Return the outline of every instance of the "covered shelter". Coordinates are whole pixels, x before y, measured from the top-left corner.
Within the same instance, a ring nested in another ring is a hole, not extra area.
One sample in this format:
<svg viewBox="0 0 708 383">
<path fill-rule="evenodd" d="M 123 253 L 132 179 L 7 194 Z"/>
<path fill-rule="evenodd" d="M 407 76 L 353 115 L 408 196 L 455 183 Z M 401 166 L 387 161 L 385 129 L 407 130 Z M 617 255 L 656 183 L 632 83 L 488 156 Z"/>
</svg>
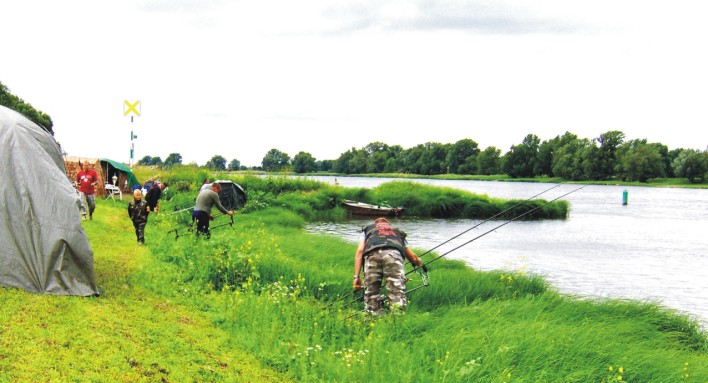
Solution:
<svg viewBox="0 0 708 383">
<path fill-rule="evenodd" d="M 4 106 L 0 106 L 0 173 L 2 177 L 0 184 L 0 286 L 23 289 L 35 293 L 87 296 L 99 294 L 94 278 L 93 253 L 81 223 L 79 210 L 80 202 L 78 193 L 67 176 L 60 148 L 52 136 L 43 129 L 22 115 Z"/>
<path fill-rule="evenodd" d="M 105 176 L 105 183 L 112 184 L 113 182 L 113 176 L 117 177 L 116 185 L 125 193 L 128 193 L 142 186 L 139 181 L 132 171 L 125 164 L 105 158 L 99 160 L 102 171 Z"/>
<path fill-rule="evenodd" d="M 247 203 L 247 197 L 245 192 L 240 185 L 228 180 L 218 180 L 214 181 L 220 184 L 221 188 L 219 195 L 220 203 L 228 210 L 236 210 L 241 208 Z"/>
</svg>

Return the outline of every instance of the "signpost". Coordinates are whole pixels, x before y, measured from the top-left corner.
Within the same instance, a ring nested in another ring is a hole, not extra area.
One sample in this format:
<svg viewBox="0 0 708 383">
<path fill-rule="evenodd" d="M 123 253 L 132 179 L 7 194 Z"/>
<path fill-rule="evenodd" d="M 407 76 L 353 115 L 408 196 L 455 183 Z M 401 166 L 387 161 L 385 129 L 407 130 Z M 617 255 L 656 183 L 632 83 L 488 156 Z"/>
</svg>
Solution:
<svg viewBox="0 0 708 383">
<path fill-rule="evenodd" d="M 133 117 L 139 117 L 141 114 L 141 103 L 139 100 L 131 103 L 130 101 L 126 100 L 124 102 L 124 116 L 130 116 L 131 126 L 131 136 L 130 157 L 129 164 L 131 169 L 133 168 L 134 158 L 134 145 L 133 140 L 138 138 L 134 133 L 133 126 Z"/>
</svg>

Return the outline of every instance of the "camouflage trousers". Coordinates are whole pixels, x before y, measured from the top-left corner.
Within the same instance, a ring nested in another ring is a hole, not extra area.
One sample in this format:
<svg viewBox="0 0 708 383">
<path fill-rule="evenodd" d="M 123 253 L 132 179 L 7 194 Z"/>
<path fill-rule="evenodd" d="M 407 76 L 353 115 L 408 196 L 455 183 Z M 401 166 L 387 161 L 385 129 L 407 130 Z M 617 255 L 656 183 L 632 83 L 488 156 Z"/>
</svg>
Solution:
<svg viewBox="0 0 708 383">
<path fill-rule="evenodd" d="M 392 312 L 397 309 L 405 309 L 407 302 L 405 293 L 406 281 L 403 257 L 398 249 L 386 248 L 372 251 L 366 254 L 364 264 L 364 270 L 365 274 L 364 283 L 365 291 L 364 296 L 365 308 L 368 313 L 379 315 L 384 313 L 382 302 L 386 299 L 380 290 L 385 285 L 388 295 L 388 304 Z"/>
<path fill-rule="evenodd" d="M 144 233 L 145 227 L 147 222 L 142 220 L 134 220 L 133 223 L 135 230 L 136 237 L 139 244 L 144 244 L 145 239 L 144 238 Z"/>
</svg>

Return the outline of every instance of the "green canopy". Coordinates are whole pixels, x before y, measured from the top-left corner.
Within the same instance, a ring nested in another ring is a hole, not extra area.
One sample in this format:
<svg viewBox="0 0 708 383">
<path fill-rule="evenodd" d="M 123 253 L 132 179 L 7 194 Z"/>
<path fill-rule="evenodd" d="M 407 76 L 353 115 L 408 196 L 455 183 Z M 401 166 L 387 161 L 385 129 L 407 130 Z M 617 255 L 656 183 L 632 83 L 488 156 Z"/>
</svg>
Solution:
<svg viewBox="0 0 708 383">
<path fill-rule="evenodd" d="M 132 189 L 139 188 L 141 185 L 137 178 L 129 168 L 123 164 L 106 158 L 101 158 L 100 161 L 105 162 L 109 164 L 114 168 L 125 173 L 129 183 Z"/>
</svg>

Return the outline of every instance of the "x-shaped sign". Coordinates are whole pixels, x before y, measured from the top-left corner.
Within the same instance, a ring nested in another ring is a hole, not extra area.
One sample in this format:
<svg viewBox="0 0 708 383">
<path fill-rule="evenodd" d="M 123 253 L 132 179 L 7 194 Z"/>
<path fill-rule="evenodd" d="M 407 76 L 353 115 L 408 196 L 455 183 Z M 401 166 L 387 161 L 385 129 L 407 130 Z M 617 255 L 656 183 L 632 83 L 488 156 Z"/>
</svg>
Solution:
<svg viewBox="0 0 708 383">
<path fill-rule="evenodd" d="M 133 103 L 128 102 L 130 101 L 125 100 L 124 112 L 124 116 L 128 116 L 131 112 L 135 114 L 136 116 L 140 116 L 139 105 L 140 107 L 140 102 L 139 100 Z"/>
</svg>

